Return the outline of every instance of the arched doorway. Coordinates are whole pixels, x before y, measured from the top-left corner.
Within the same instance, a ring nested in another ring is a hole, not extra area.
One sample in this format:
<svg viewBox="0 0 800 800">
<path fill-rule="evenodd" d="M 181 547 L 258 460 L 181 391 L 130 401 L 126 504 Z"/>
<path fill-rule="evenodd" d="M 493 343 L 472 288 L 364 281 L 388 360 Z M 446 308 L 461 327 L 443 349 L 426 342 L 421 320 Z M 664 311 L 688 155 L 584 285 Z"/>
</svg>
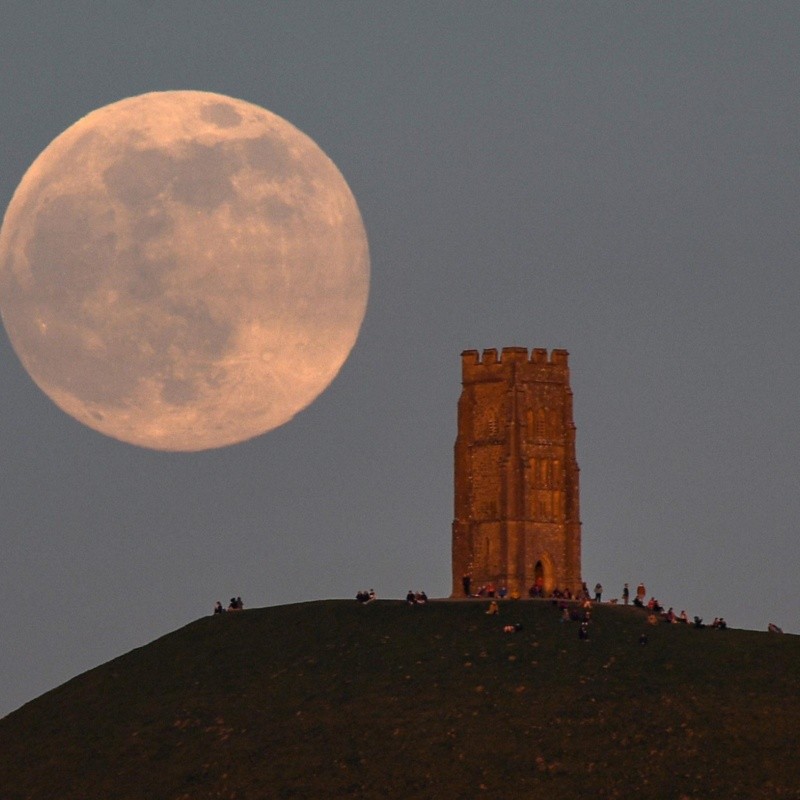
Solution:
<svg viewBox="0 0 800 800">
<path fill-rule="evenodd" d="M 551 560 L 548 554 L 544 553 L 536 562 L 534 567 L 533 574 L 534 587 L 538 590 L 537 594 L 540 596 L 548 596 L 554 587 L 553 580 L 553 569 Z"/>
<path fill-rule="evenodd" d="M 546 593 L 545 584 L 545 569 L 541 559 L 535 563 L 533 578 L 533 585 L 529 594 L 533 597 L 544 597 Z"/>
</svg>

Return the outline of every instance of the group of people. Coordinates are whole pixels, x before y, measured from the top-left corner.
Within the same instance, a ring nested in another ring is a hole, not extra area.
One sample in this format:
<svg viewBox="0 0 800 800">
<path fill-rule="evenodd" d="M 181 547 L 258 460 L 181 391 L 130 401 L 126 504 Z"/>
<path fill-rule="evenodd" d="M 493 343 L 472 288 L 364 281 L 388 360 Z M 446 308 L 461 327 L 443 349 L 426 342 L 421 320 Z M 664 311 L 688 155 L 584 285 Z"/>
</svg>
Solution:
<svg viewBox="0 0 800 800">
<path fill-rule="evenodd" d="M 589 627 L 591 620 L 591 598 L 585 598 L 580 605 L 571 604 L 563 598 L 556 603 L 561 612 L 560 618 L 561 622 L 578 622 L 580 625 L 578 633 L 579 639 L 584 640 L 589 639 Z"/>
<path fill-rule="evenodd" d="M 537 580 L 528 590 L 528 596 L 531 598 L 548 598 L 556 600 L 576 600 L 582 602 L 593 599 L 586 582 L 582 582 L 581 588 L 574 593 L 569 588 L 563 589 L 555 586 L 548 595 L 541 580 Z M 594 602 L 601 602 L 603 589 L 601 584 L 597 583 L 594 589 Z"/>
<path fill-rule="evenodd" d="M 550 598 L 561 611 L 561 620 L 566 622 L 573 621 L 580 623 L 579 638 L 588 639 L 592 603 L 602 603 L 603 585 L 598 582 L 594 588 L 593 597 L 590 593 L 586 582 L 582 582 L 581 588 L 573 594 L 572 590 L 555 588 L 547 594 L 541 581 L 537 581 L 530 588 L 528 593 L 531 598 Z M 648 612 L 647 621 L 652 625 L 663 621 L 672 624 L 691 624 L 685 609 L 677 614 L 671 606 L 667 611 L 653 595 L 647 600 L 647 592 L 644 583 L 639 583 L 632 604 Z M 491 582 L 479 588 L 477 594 L 469 594 L 470 584 L 470 576 L 464 575 L 463 586 L 466 595 L 473 597 L 485 597 L 491 600 L 486 613 L 492 615 L 500 613 L 497 599 L 504 599 L 508 595 L 504 586 L 497 590 Z M 625 582 L 622 594 L 622 603 L 627 606 L 631 603 L 631 596 L 629 585 Z M 723 617 L 716 617 L 710 627 L 721 630 L 727 629 L 727 623 Z M 695 616 L 692 625 L 696 628 L 705 628 L 702 618 Z M 779 631 L 778 626 L 771 626 L 770 630 Z M 616 605 L 619 601 L 615 598 L 609 602 Z"/>
<path fill-rule="evenodd" d="M 568 589 L 562 590 L 555 588 L 546 596 L 542 581 L 536 581 L 527 594 L 532 598 L 550 597 L 562 611 L 561 621 L 577 621 L 581 622 L 580 639 L 588 638 L 588 627 L 590 620 L 592 598 L 585 581 L 575 595 Z M 645 585 L 639 582 L 632 604 L 648 611 L 648 622 L 653 625 L 662 622 L 690 624 L 685 609 L 677 615 L 671 606 L 667 611 L 653 596 L 645 603 L 647 594 Z M 491 615 L 500 613 L 497 599 L 504 599 L 509 595 L 506 586 L 497 587 L 491 582 L 481 586 L 475 594 L 471 594 L 471 575 L 465 575 L 462 580 L 465 596 L 487 598 L 492 601 L 486 613 Z M 241 596 L 230 598 L 227 610 L 218 599 L 214 607 L 214 615 L 229 611 L 241 611 L 244 607 Z M 422 590 L 415 592 L 410 589 L 405 597 L 408 605 L 419 605 L 428 603 L 428 595 Z M 368 603 L 376 599 L 375 589 L 357 591 L 356 600 L 360 603 Z M 622 594 L 622 603 L 627 606 L 631 603 L 629 585 L 625 582 Z M 728 627 L 723 617 L 716 617 L 710 627 L 723 630 Z M 603 586 L 598 582 L 594 588 L 594 602 L 601 603 Z M 695 616 L 691 625 L 696 628 L 705 628 L 702 618 Z M 779 627 L 770 623 L 769 632 L 783 633 Z M 571 607 L 569 601 L 581 601 L 581 607 Z M 609 602 L 613 604 L 619 602 L 615 598 Z M 515 600 L 519 595 L 512 595 Z"/>
<path fill-rule="evenodd" d="M 666 611 L 660 602 L 653 596 L 645 602 L 647 592 L 644 583 L 639 583 L 636 590 L 636 594 L 632 602 L 634 606 L 648 611 L 648 623 L 655 625 L 662 621 L 672 624 L 691 624 L 685 609 L 677 614 L 671 606 Z M 722 630 L 727 629 L 727 624 L 723 617 L 716 617 L 711 627 Z M 622 595 L 624 605 L 628 605 L 630 595 L 629 586 L 625 582 Z M 707 627 L 699 616 L 694 616 L 691 623 L 694 628 L 702 628 Z"/>
<path fill-rule="evenodd" d="M 224 608 L 220 601 L 216 601 L 214 608 L 214 614 L 224 613 L 226 611 L 240 611 L 244 609 L 244 606 L 241 597 L 232 597 L 227 608 Z"/>
<path fill-rule="evenodd" d="M 470 574 L 466 574 L 462 576 L 462 585 L 465 597 L 488 598 L 493 598 L 498 597 L 502 599 L 508 595 L 508 589 L 504 586 L 498 587 L 491 581 L 478 587 L 473 592 L 472 583 L 472 579 Z"/>
<path fill-rule="evenodd" d="M 648 611 L 648 623 L 655 625 L 662 621 L 672 624 L 690 624 L 695 628 L 705 628 L 702 618 L 695 615 L 691 623 L 685 610 L 676 613 L 671 606 L 665 611 L 661 603 L 653 596 L 645 603 L 645 599 L 647 595 L 646 588 L 643 583 L 639 583 L 636 590 L 636 594 L 632 602 L 634 606 Z M 721 630 L 727 629 L 727 623 L 723 617 L 716 617 L 710 627 Z M 628 605 L 630 598 L 629 586 L 625 582 L 622 595 L 624 605 Z"/>
<path fill-rule="evenodd" d="M 471 574 L 467 573 L 462 576 L 462 586 L 465 597 L 480 598 L 495 598 L 504 599 L 509 596 L 509 592 L 506 586 L 502 585 L 498 587 L 491 581 L 473 590 Z M 511 594 L 512 599 L 519 599 L 519 594 Z"/>
</svg>

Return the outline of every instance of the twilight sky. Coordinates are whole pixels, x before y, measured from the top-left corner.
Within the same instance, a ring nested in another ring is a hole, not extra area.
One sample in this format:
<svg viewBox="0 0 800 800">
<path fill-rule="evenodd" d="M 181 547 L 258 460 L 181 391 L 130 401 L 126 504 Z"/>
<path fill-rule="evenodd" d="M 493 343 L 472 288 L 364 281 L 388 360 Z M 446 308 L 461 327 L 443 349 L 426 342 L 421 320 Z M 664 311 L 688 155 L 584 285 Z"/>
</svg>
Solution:
<svg viewBox="0 0 800 800">
<path fill-rule="evenodd" d="M 256 103 L 287 119 L 315 140 L 341 170 L 357 199 L 369 237 L 372 274 L 368 312 L 352 355 L 329 390 L 290 423 L 244 445 L 192 454 L 150 451 L 105 438 L 58 410 L 27 376 L 4 333 L 0 337 L 0 621 L 0 716 L 82 672 L 211 612 L 214 601 L 241 595 L 248 607 L 352 595 L 373 586 L 380 597 L 401 597 L 411 587 L 439 597 L 449 592 L 453 462 L 461 350 L 513 346 L 569 349 L 581 480 L 584 579 L 605 584 L 607 598 L 640 581 L 666 604 L 708 618 L 722 614 L 732 626 L 765 630 L 768 621 L 799 633 L 800 432 L 795 420 L 800 390 L 800 246 L 797 209 L 800 196 L 800 7 L 793 4 L 358 3 L 176 2 L 33 4 L 20 1 L 4 4 L 0 41 L 2 148 L 0 152 L 0 204 L 4 210 L 26 169 L 51 140 L 89 111 L 128 96 L 169 88 L 214 91 Z"/>
</svg>

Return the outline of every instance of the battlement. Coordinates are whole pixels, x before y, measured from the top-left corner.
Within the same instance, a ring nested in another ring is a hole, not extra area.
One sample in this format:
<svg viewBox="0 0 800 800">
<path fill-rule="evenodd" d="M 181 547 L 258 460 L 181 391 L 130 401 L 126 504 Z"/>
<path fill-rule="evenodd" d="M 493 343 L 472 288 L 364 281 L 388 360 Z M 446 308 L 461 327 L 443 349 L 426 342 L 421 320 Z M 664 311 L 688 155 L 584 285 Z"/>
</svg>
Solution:
<svg viewBox="0 0 800 800">
<path fill-rule="evenodd" d="M 548 351 L 543 348 L 534 348 L 529 352 L 527 348 L 521 347 L 503 347 L 498 357 L 498 351 L 494 348 L 483 350 L 482 354 L 475 350 L 468 350 L 461 352 L 462 368 L 466 371 L 472 368 L 487 368 L 514 363 L 564 367 L 568 365 L 568 351 L 561 349 L 553 349 L 548 358 Z"/>
</svg>

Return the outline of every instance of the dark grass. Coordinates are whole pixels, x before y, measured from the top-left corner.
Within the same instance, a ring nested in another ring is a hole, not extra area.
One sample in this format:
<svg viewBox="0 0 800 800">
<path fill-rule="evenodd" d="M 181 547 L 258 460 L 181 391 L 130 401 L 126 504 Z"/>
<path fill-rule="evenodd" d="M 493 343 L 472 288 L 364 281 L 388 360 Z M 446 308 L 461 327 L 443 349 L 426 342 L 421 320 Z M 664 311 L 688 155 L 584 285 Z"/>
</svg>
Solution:
<svg viewBox="0 0 800 800">
<path fill-rule="evenodd" d="M 128 800 L 177 800 L 289 798 L 503 798 L 554 797 L 711 799 L 800 798 L 800 637 L 734 630 L 699 630 L 677 625 L 647 626 L 644 614 L 629 607 L 596 607 L 588 641 L 578 639 L 578 624 L 559 622 L 559 612 L 546 601 L 504 602 L 499 618 L 485 615 L 486 602 L 435 602 L 421 608 L 398 602 L 327 601 L 209 616 L 76 678 L 0 720 L 0 799 L 5 800 Z M 519 633 L 503 634 L 503 624 L 521 622 Z M 648 633 L 648 645 L 638 644 L 641 632 Z"/>
</svg>

